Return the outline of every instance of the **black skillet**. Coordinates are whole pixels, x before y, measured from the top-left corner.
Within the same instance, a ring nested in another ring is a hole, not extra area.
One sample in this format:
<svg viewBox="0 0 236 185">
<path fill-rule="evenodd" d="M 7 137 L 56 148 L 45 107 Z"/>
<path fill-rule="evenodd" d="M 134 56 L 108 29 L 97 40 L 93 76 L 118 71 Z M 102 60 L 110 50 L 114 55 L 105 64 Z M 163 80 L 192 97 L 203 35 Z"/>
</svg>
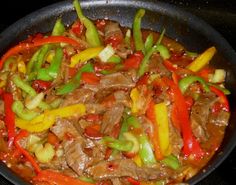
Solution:
<svg viewBox="0 0 236 185">
<path fill-rule="evenodd" d="M 236 99 L 236 79 L 235 75 L 236 71 L 236 53 L 221 35 L 203 21 L 192 15 L 174 6 L 161 2 L 148 0 L 144 1 L 138 0 L 99 0 L 93 1 L 85 0 L 81 0 L 81 4 L 86 15 L 93 19 L 106 18 L 120 22 L 121 25 L 131 27 L 134 15 L 137 9 L 144 8 L 147 10 L 142 22 L 142 27 L 159 31 L 164 27 L 166 28 L 168 36 L 175 39 L 184 45 L 189 50 L 201 52 L 208 47 L 213 45 L 217 47 L 218 52 L 215 57 L 213 65 L 216 67 L 226 69 L 227 73 L 227 81 L 226 86 L 231 92 L 230 98 L 231 112 L 232 112 L 229 126 L 226 131 L 225 137 L 221 146 L 216 154 L 204 169 L 202 171 L 187 182 L 191 184 L 195 184 L 199 182 L 209 174 L 223 162 L 230 153 L 236 144 L 236 107 L 233 103 Z M 24 39 L 29 35 L 40 32 L 44 33 L 50 31 L 58 17 L 62 17 L 63 21 L 66 25 L 70 25 L 76 18 L 75 10 L 74 12 L 71 1 L 64 1 L 39 10 L 18 21 L 0 34 L 0 54 L 2 54 L 11 46 Z M 21 185 L 29 184 L 16 175 L 2 163 L 0 163 L 0 174 L 14 184 Z"/>
</svg>

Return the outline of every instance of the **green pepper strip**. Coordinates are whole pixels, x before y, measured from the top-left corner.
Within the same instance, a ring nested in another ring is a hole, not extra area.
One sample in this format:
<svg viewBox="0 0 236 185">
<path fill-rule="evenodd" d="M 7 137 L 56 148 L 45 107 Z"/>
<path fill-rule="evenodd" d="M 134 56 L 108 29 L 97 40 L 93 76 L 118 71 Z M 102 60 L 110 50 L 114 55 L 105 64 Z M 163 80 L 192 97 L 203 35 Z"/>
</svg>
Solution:
<svg viewBox="0 0 236 185">
<path fill-rule="evenodd" d="M 39 54 L 41 50 L 40 49 L 36 51 L 30 60 L 27 64 L 26 69 L 27 74 L 30 74 L 31 73 L 35 62 L 37 61 L 38 57 Z"/>
<path fill-rule="evenodd" d="M 169 58 L 170 56 L 168 49 L 164 46 L 160 44 L 159 45 L 155 45 L 147 52 L 140 65 L 138 72 L 138 76 L 141 76 L 146 72 L 149 61 L 149 59 L 152 55 L 154 53 L 158 51 L 158 53 L 159 51 L 161 56 L 164 60 Z"/>
<path fill-rule="evenodd" d="M 22 102 L 20 101 L 15 101 L 12 106 L 13 113 L 14 112 L 15 112 L 17 116 L 24 120 L 29 120 L 29 121 L 36 117 L 36 115 L 37 117 L 39 113 L 33 111 L 27 110 L 29 109 L 24 109 L 24 106 Z"/>
<path fill-rule="evenodd" d="M 140 144 L 139 155 L 142 161 L 145 165 L 155 164 L 156 162 L 156 160 L 150 143 L 147 136 L 145 134 L 141 134 L 141 135 L 137 137 Z M 122 125 L 120 132 L 119 139 L 123 139 L 123 133 L 128 131 L 131 126 L 134 128 L 141 128 L 141 125 L 139 121 L 136 117 L 132 116 L 128 116 L 130 117 L 125 118 Z"/>
<path fill-rule="evenodd" d="M 71 92 L 80 86 L 80 82 L 82 73 L 85 72 L 94 72 L 94 69 L 92 64 L 90 63 L 85 64 L 83 67 L 82 66 L 79 70 L 75 76 L 76 77 L 74 77 L 66 84 L 57 89 L 56 94 L 59 95 L 63 95 Z"/>
<path fill-rule="evenodd" d="M 143 9 L 139 9 L 136 14 L 134 18 L 133 27 L 133 34 L 135 47 L 136 51 L 140 51 L 140 50 L 144 52 L 144 44 L 142 39 L 141 24 L 141 20 L 142 18 L 145 14 L 145 10 Z"/>
<path fill-rule="evenodd" d="M 166 29 L 164 28 L 161 33 L 156 43 L 156 45 L 162 44 L 161 43 L 162 41 L 165 33 L 166 31 Z"/>
<path fill-rule="evenodd" d="M 121 140 L 115 139 L 111 137 L 107 136 L 106 136 L 102 138 L 102 142 L 103 142 L 109 147 L 113 149 L 115 149 L 119 151 L 127 151 L 125 152 L 131 151 L 133 147 L 133 143 L 131 141 Z"/>
<path fill-rule="evenodd" d="M 55 54 L 55 55 L 52 61 L 50 66 L 47 68 L 43 68 L 39 69 L 37 76 L 37 79 L 44 80 L 44 81 L 48 81 L 52 80 L 56 78 L 63 58 L 63 52 L 61 48 L 57 48 Z"/>
<path fill-rule="evenodd" d="M 32 97 L 33 97 L 37 94 L 35 90 L 27 83 L 22 80 L 19 76 L 20 75 L 16 75 L 13 77 L 13 81 L 16 86 L 24 91 Z"/>
<path fill-rule="evenodd" d="M 13 78 L 13 82 L 17 87 L 21 89 L 32 97 L 36 96 L 37 94 L 35 90 L 27 83 L 20 78 L 19 75 L 15 75 Z M 43 102 L 40 102 L 39 107 L 40 108 L 43 110 L 46 110 L 51 108 L 50 105 L 49 105 L 45 102 L 41 101 Z"/>
<path fill-rule="evenodd" d="M 152 47 L 154 43 L 153 39 L 153 35 L 151 32 L 146 39 L 144 46 L 145 48 L 145 53 L 147 53 Z"/>
<path fill-rule="evenodd" d="M 178 83 L 180 89 L 182 93 L 186 93 L 185 92 L 191 84 L 195 82 L 199 82 L 201 83 L 203 87 L 206 92 L 210 92 L 209 86 L 207 84 L 204 80 L 203 78 L 196 76 L 188 76 L 184 78 L 179 81 L 179 85 Z"/>
<path fill-rule="evenodd" d="M 3 69 L 5 71 L 11 71 L 11 66 L 9 65 L 17 65 L 15 63 L 16 59 L 17 58 L 11 57 L 7 59 L 4 64 Z"/>
<path fill-rule="evenodd" d="M 44 62 L 47 54 L 48 52 L 52 47 L 52 45 L 51 44 L 47 44 L 43 46 L 38 50 L 36 52 L 31 59 L 27 65 L 27 74 L 30 74 L 32 70 L 36 71 L 37 73 L 39 69 L 40 69 Z M 55 24 L 52 32 L 52 36 L 59 36 L 63 34 L 65 30 L 65 28 L 61 20 L 62 19 L 57 19 L 56 23 Z M 31 79 L 32 78 L 35 78 L 33 76 L 36 74 L 31 74 Z"/>
<path fill-rule="evenodd" d="M 73 3 L 74 6 L 76 10 L 78 16 L 81 22 L 83 23 L 86 28 L 86 32 L 85 34 L 87 42 L 93 47 L 96 47 L 101 46 L 101 43 L 98 32 L 95 26 L 92 21 L 91 21 L 86 17 L 85 17 L 83 13 L 80 5 L 78 1 L 79 0 L 74 0 Z"/>
<path fill-rule="evenodd" d="M 121 58 L 119 56 L 115 55 L 111 56 L 108 60 L 107 63 L 112 63 L 119 64 L 121 62 Z"/>
<path fill-rule="evenodd" d="M 178 170 L 176 169 L 180 168 L 180 163 L 177 157 L 173 155 L 170 155 L 166 157 L 162 160 L 161 159 L 161 163 L 162 163 L 171 168 L 175 170 Z"/>
<path fill-rule="evenodd" d="M 143 134 L 144 135 L 139 136 L 138 139 L 140 144 L 139 155 L 142 161 L 145 165 L 149 165 L 157 163 L 156 162 L 156 160 L 150 143 L 147 136 Z"/>
<path fill-rule="evenodd" d="M 126 32 L 125 36 L 125 40 L 124 38 L 126 45 L 127 43 L 128 48 L 130 48 L 131 42 L 131 31 L 129 28 Z"/>
<path fill-rule="evenodd" d="M 62 22 L 61 18 L 57 19 L 57 20 L 54 26 L 52 33 L 53 36 L 58 36 L 62 35 L 65 31 L 65 28 L 63 23 Z"/>
</svg>

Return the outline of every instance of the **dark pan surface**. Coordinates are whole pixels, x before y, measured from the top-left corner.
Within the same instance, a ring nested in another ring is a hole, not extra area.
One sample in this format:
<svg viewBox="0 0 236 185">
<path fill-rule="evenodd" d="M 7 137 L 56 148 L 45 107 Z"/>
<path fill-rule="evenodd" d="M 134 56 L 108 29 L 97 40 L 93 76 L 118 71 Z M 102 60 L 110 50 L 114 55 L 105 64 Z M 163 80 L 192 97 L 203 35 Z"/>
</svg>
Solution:
<svg viewBox="0 0 236 185">
<path fill-rule="evenodd" d="M 231 107 L 232 114 L 229 127 L 228 127 L 224 141 L 219 151 L 204 169 L 196 176 L 188 182 L 192 184 L 196 184 L 210 173 L 227 157 L 234 147 L 236 143 L 236 127 L 235 123 L 236 117 L 236 109 L 232 102 L 235 102 L 236 98 L 236 79 L 235 75 L 236 71 L 236 54 L 224 38 L 208 25 L 194 16 L 170 5 L 160 2 L 133 0 L 105 0 L 89 1 L 85 0 L 80 2 L 82 2 L 82 6 L 86 15 L 93 19 L 102 18 L 106 17 L 107 18 L 118 21 L 124 26 L 131 26 L 135 11 L 139 8 L 145 8 L 147 12 L 143 20 L 143 28 L 154 29 L 152 30 L 160 31 L 162 27 L 166 28 L 168 36 L 175 38 L 190 50 L 201 51 L 212 45 L 216 46 L 218 51 L 214 65 L 217 67 L 225 68 L 227 71 L 227 82 L 226 86 L 231 90 L 232 94 L 230 97 Z M 0 53 L 2 54 L 8 48 L 21 40 L 26 38 L 28 34 L 33 34 L 39 32 L 47 32 L 51 30 L 57 17 L 62 16 L 64 23 L 69 25 L 76 19 L 76 15 L 72 8 L 71 1 L 64 1 L 37 11 L 20 20 L 16 23 L 0 34 Z M 9 170 L 2 164 L 0 164 L 0 173 L 14 184 L 26 184 Z"/>
</svg>

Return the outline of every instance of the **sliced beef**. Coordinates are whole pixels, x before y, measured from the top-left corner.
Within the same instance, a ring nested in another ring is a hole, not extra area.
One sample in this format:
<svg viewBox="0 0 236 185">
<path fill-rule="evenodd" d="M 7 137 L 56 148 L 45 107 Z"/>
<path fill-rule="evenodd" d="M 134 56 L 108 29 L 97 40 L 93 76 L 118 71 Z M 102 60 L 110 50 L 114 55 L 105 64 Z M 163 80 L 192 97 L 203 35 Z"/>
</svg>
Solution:
<svg viewBox="0 0 236 185">
<path fill-rule="evenodd" d="M 86 170 L 86 171 L 93 179 L 98 180 L 102 180 L 118 178 L 123 177 L 131 177 L 138 180 L 145 180 L 143 181 L 152 180 L 159 180 L 170 176 L 170 171 L 167 170 L 162 167 L 160 169 L 154 168 L 142 167 L 142 168 L 137 166 L 132 160 L 128 159 L 122 159 L 120 160 L 106 161 L 102 161 L 91 167 Z"/>
<path fill-rule="evenodd" d="M 206 141 L 208 138 L 209 137 L 207 132 L 206 125 L 208 122 L 210 113 L 210 109 L 214 103 L 217 100 L 214 94 L 210 93 L 206 93 L 208 94 L 203 94 L 197 99 L 192 107 L 191 116 L 191 125 L 193 133 L 195 136 L 196 137 L 202 141 Z"/>
<path fill-rule="evenodd" d="M 90 103 L 94 102 L 94 93 L 95 95 L 94 91 L 93 91 L 89 89 L 84 88 L 81 88 L 77 89 L 71 93 L 65 96 L 64 100 L 61 106 L 63 107 L 66 106 L 74 104 L 83 103 Z"/>
<path fill-rule="evenodd" d="M 79 175 L 83 175 L 82 174 L 86 168 L 95 164 L 99 162 L 104 159 L 106 148 L 106 147 L 101 144 L 101 143 L 89 140 L 84 138 L 80 136 L 75 139 L 70 141 L 66 141 L 63 143 L 64 147 L 65 156 L 67 164 Z"/>
<path fill-rule="evenodd" d="M 106 24 L 104 32 L 105 34 L 105 40 L 107 40 L 112 37 L 118 37 L 122 39 L 123 38 L 123 34 L 120 28 L 118 23 L 115 22 L 111 22 L 110 20 L 110 22 Z"/>
<path fill-rule="evenodd" d="M 85 104 L 86 109 L 86 113 L 89 114 L 100 114 L 105 112 L 106 110 L 105 106 L 101 104 L 95 103 L 91 104 Z"/>
<path fill-rule="evenodd" d="M 180 131 L 175 128 L 169 120 L 170 125 L 169 123 L 169 126 L 170 140 L 172 152 L 175 156 L 179 156 L 181 152 L 181 150 L 183 146 L 183 139 L 182 139 Z"/>
<path fill-rule="evenodd" d="M 127 107 L 131 107 L 131 103 L 129 95 L 129 93 L 121 90 L 117 90 L 119 91 L 114 92 L 114 95 L 116 103 L 120 103 Z"/>
<path fill-rule="evenodd" d="M 115 73 L 103 76 L 100 81 L 100 89 L 116 88 L 119 89 L 131 88 L 135 86 L 135 83 L 132 81 L 131 76 L 129 76 L 125 75 L 120 72 L 116 72 L 118 73 Z"/>
<path fill-rule="evenodd" d="M 55 124 L 49 129 L 61 140 L 63 140 L 65 135 L 68 134 L 73 137 L 75 138 L 76 137 L 80 136 L 79 132 L 78 132 L 74 126 L 75 119 L 74 121 L 73 119 L 71 120 L 61 118 L 57 118 Z"/>
<path fill-rule="evenodd" d="M 104 113 L 101 127 L 101 132 L 106 135 L 111 135 L 112 132 L 114 128 L 113 127 L 120 122 L 123 114 L 124 108 L 125 107 L 121 104 L 117 104 L 113 106 L 110 109 Z"/>
<path fill-rule="evenodd" d="M 161 56 L 158 54 L 153 54 L 150 60 L 149 65 L 149 71 L 152 72 L 158 72 L 158 74 L 160 74 L 162 76 L 170 76 L 171 74 L 172 73 L 168 70 L 166 68 L 163 64 L 163 60 Z"/>
<path fill-rule="evenodd" d="M 82 175 L 84 170 L 87 166 L 87 164 L 90 160 L 89 156 L 83 151 L 84 147 L 84 140 L 82 137 L 78 137 L 74 140 L 68 141 L 65 142 L 64 147 L 66 161 L 69 166 L 79 175 Z"/>
<path fill-rule="evenodd" d="M 219 126 L 227 126 L 228 124 L 229 119 L 230 117 L 230 113 L 228 112 L 226 112 L 222 110 L 218 113 L 216 114 L 211 114 L 209 121 L 209 122 Z"/>
</svg>

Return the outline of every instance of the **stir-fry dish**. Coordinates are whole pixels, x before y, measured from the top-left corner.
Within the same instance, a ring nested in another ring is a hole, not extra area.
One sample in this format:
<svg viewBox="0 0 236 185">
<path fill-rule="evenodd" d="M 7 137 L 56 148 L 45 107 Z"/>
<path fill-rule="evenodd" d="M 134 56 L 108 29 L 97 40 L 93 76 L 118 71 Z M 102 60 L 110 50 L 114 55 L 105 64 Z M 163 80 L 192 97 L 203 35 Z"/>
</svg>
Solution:
<svg viewBox="0 0 236 185">
<path fill-rule="evenodd" d="M 198 54 L 187 50 L 179 43 L 165 36 L 165 28 L 160 33 L 141 29 L 141 20 L 145 13 L 144 9 L 138 10 L 134 16 L 132 29 L 121 27 L 118 22 L 102 19 L 92 21 L 83 14 L 78 0 L 72 1 L 79 18 L 69 27 L 65 27 L 60 17 L 56 22 L 52 32 L 43 35 L 39 33 L 28 38 L 11 48 L 1 57 L 0 66 L 0 160 L 25 180 L 36 185 L 162 185 L 183 182 L 195 175 L 204 167 L 220 146 L 230 115 L 229 104 L 226 95 L 231 94 L 224 86 L 226 71 L 222 69 L 217 69 L 209 65 L 217 49 L 213 46 Z"/>
</svg>

